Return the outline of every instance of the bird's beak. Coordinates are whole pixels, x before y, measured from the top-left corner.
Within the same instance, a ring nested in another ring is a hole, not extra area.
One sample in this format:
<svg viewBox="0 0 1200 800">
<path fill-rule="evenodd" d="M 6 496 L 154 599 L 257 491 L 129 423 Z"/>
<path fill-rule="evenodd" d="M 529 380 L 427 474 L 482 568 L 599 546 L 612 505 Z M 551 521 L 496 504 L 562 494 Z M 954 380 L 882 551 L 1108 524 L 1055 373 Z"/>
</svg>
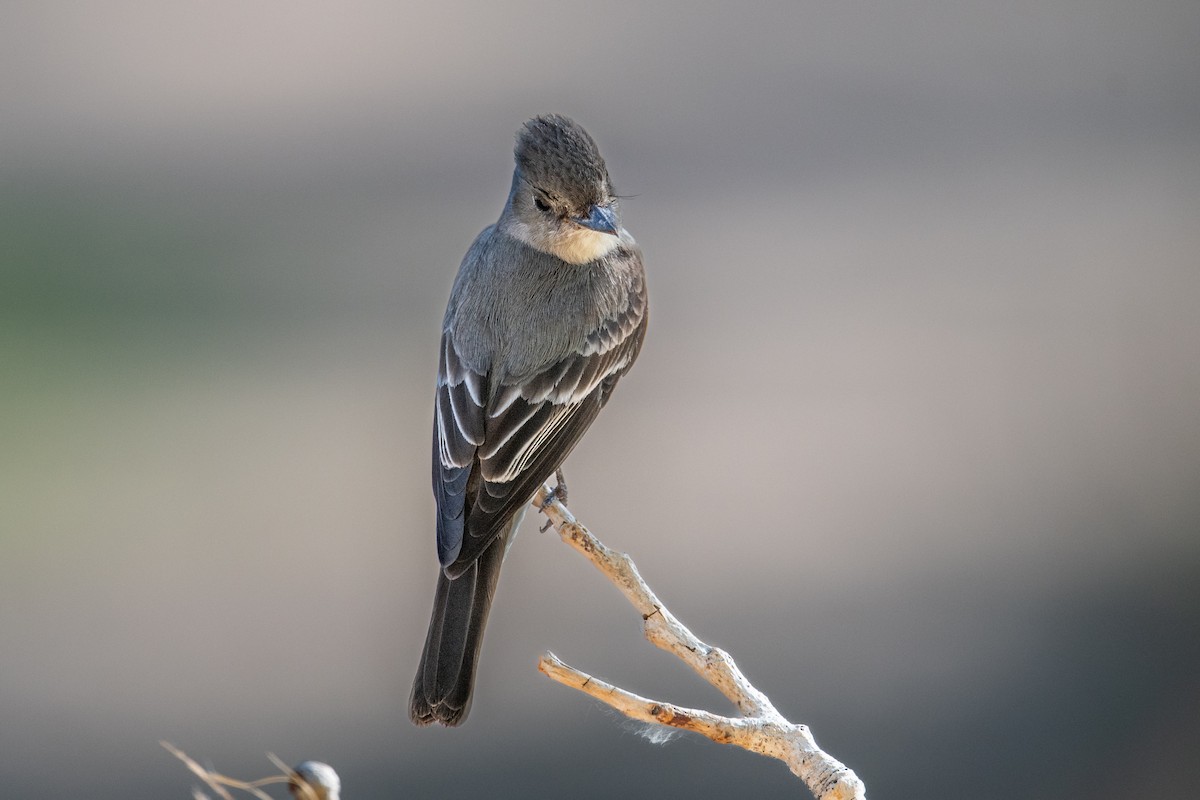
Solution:
<svg viewBox="0 0 1200 800">
<path fill-rule="evenodd" d="M 587 217 L 573 217 L 572 221 L 581 226 L 598 232 L 618 235 L 619 225 L 615 211 L 609 206 L 593 205 Z"/>
</svg>

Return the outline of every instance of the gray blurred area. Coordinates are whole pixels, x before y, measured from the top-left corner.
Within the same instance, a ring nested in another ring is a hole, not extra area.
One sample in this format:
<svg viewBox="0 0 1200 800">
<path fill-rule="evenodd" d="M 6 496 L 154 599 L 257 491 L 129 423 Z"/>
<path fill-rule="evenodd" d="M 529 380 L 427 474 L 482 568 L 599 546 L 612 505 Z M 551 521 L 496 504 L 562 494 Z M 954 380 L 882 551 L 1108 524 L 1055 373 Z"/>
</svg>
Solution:
<svg viewBox="0 0 1200 800">
<path fill-rule="evenodd" d="M 415 730 L 405 708 L 436 578 L 428 452 L 439 321 L 458 261 L 477 232 L 497 217 L 509 186 L 512 134 L 527 116 L 551 110 L 576 116 L 599 139 L 650 272 L 652 327 L 640 361 L 567 466 L 573 510 L 605 541 L 631 553 L 658 594 L 701 636 L 731 651 L 763 692 L 866 780 L 872 798 L 1109 798 L 1190 796 L 1200 779 L 1200 110 L 1200 3 L 1050 2 L 1003 3 L 135 3 L 6 3 L 0 13 L 0 795 L 15 798 L 188 798 L 191 775 L 156 744 L 164 738 L 229 775 L 267 774 L 266 752 L 333 763 L 349 800 L 364 798 L 802 796 L 781 764 L 688 736 L 652 745 L 629 723 L 534 671 L 543 650 L 645 695 L 729 711 L 716 692 L 640 639 L 638 619 L 610 585 L 529 518 L 502 577 L 472 717 L 462 730 Z"/>
</svg>

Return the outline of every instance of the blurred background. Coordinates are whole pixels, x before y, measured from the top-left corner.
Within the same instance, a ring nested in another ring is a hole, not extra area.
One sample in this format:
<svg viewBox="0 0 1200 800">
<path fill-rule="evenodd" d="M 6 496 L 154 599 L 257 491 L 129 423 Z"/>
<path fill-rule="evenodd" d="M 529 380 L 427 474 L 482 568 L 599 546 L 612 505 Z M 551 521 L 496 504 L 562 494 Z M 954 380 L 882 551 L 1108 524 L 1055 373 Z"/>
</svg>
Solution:
<svg viewBox="0 0 1200 800">
<path fill-rule="evenodd" d="M 571 114 L 596 136 L 622 195 L 624 221 L 645 248 L 654 314 L 642 358 L 567 466 L 573 511 L 610 545 L 629 551 L 660 596 L 702 637 L 727 649 L 776 705 L 864 778 L 873 797 L 1051 798 L 1184 797 L 1200 780 L 1200 174 L 1200 5 L 1192 1 L 1018 3 L 393 3 L 5 3 L 0 20 L 0 779 L 8 798 L 187 798 L 193 778 L 156 743 L 165 738 L 225 773 L 251 778 L 272 770 L 263 754 L 329 760 L 354 798 L 759 796 L 804 794 L 781 764 L 688 736 L 654 746 L 625 721 L 534 671 L 543 650 L 642 694 L 727 712 L 717 692 L 641 640 L 637 615 L 578 557 L 528 519 L 500 582 L 472 717 L 462 730 L 416 730 L 406 719 L 407 695 L 427 622 L 436 572 L 428 471 L 432 392 L 441 314 L 461 255 L 506 199 L 514 130 L 539 111 Z"/>
</svg>

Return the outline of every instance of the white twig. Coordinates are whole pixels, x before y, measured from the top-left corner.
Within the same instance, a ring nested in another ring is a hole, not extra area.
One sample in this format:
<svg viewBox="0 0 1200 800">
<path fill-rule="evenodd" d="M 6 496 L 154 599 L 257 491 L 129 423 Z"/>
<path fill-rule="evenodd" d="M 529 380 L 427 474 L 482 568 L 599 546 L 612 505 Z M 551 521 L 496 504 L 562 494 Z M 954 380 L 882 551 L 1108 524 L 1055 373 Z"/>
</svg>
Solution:
<svg viewBox="0 0 1200 800">
<path fill-rule="evenodd" d="M 865 800 L 865 786 L 852 770 L 819 748 L 807 726 L 788 722 L 762 693 L 747 680 L 728 653 L 702 642 L 665 607 L 641 577 L 630 556 L 609 549 L 577 521 L 546 485 L 539 490 L 532 503 L 546 516 L 563 541 L 581 553 L 616 586 L 642 616 L 644 633 L 649 642 L 677 656 L 734 703 L 741 717 L 728 717 L 648 699 L 614 686 L 567 665 L 550 652 L 539 660 L 538 669 L 554 680 L 588 694 L 633 719 L 696 732 L 722 744 L 734 744 L 748 750 L 782 760 L 804 782 L 817 800 Z"/>
</svg>

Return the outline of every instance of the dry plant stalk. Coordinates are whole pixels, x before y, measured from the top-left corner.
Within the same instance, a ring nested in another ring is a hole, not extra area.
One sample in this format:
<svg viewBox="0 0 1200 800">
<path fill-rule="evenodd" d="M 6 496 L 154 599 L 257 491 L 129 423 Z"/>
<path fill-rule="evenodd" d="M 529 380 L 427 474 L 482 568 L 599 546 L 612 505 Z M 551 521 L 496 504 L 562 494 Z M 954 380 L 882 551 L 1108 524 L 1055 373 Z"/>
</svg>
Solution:
<svg viewBox="0 0 1200 800">
<path fill-rule="evenodd" d="M 279 783 L 289 783 L 291 792 L 299 800 L 319 800 L 316 791 L 303 780 L 296 780 L 297 774 L 273 754 L 268 754 L 268 758 L 283 772 L 279 775 L 273 775 L 251 781 L 244 781 L 227 776 L 205 768 L 177 747 L 165 741 L 160 741 L 160 745 L 184 763 L 190 771 L 206 784 L 221 800 L 235 800 L 229 789 L 239 790 L 249 794 L 258 800 L 276 800 L 258 787 Z M 207 796 L 198 789 L 193 789 L 194 800 L 208 800 Z"/>
<path fill-rule="evenodd" d="M 592 696 L 632 719 L 700 733 L 718 743 L 731 744 L 784 761 L 795 775 L 803 781 L 817 800 L 865 800 L 865 786 L 852 770 L 819 748 L 807 725 L 790 723 L 774 707 L 768 698 L 745 678 L 729 654 L 698 639 L 663 605 L 642 578 L 630 556 L 609 549 L 575 519 L 571 512 L 561 503 L 549 485 L 544 485 L 533 498 L 534 507 L 545 514 L 561 539 L 583 555 L 614 584 L 642 616 L 644 635 L 652 644 L 677 656 L 736 705 L 741 717 L 728 717 L 645 698 L 614 686 L 570 666 L 548 652 L 539 659 L 538 669 L 553 680 Z"/>
</svg>

